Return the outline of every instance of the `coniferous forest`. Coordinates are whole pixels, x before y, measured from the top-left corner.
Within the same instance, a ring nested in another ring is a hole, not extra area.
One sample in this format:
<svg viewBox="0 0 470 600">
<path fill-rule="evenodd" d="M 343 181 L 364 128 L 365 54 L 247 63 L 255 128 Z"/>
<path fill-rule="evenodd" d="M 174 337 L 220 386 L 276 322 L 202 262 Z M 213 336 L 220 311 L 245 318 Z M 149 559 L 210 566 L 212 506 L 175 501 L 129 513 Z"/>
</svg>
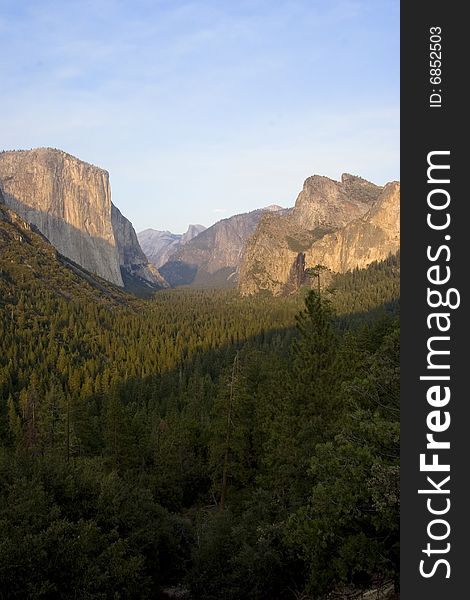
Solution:
<svg viewBox="0 0 470 600">
<path fill-rule="evenodd" d="M 261 295 L 243 299 L 233 290 L 173 290 L 160 292 L 147 299 L 96 289 L 80 280 L 71 269 L 56 270 L 40 252 L 21 263 L 2 255 L 0 274 L 0 598 L 185 598 L 211 600 L 258 600 L 351 598 L 366 590 L 397 586 L 399 554 L 399 256 L 334 278 L 329 288 L 282 298 Z"/>
</svg>

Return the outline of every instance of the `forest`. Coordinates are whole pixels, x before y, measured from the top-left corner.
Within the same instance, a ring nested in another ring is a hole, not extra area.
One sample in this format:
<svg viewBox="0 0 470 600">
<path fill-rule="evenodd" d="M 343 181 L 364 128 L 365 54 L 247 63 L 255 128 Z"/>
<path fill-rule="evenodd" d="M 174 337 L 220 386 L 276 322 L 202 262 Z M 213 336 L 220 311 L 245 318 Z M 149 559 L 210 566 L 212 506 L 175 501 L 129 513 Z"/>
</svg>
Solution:
<svg viewBox="0 0 470 600">
<path fill-rule="evenodd" d="M 399 545 L 399 255 L 332 279 L 327 290 L 303 289 L 296 295 L 276 299 L 267 294 L 241 299 L 235 290 L 167 290 L 147 299 L 87 289 L 73 272 L 60 273 L 40 254 L 35 258 L 46 276 L 35 277 L 32 257 L 30 270 L 5 260 L 0 267 L 0 598 L 183 598 L 211 600 L 298 600 L 357 597 L 363 591 L 389 585 L 398 591 Z"/>
</svg>

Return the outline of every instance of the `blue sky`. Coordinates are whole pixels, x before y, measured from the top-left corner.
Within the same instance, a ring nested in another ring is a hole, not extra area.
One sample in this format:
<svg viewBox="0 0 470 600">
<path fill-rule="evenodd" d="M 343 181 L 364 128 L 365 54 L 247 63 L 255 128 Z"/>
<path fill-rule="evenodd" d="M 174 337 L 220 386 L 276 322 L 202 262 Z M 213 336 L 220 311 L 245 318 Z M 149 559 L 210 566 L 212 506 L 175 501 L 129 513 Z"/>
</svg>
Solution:
<svg viewBox="0 0 470 600">
<path fill-rule="evenodd" d="M 139 0 L 0 0 L 1 75 L 0 114 L 1 149 L 49 146 L 60 148 L 110 171 L 113 201 L 139 230 L 149 227 L 182 232 L 190 222 L 208 225 L 221 218 L 274 203 L 292 206 L 305 178 L 315 173 L 337 178 L 345 171 L 360 175 L 380 184 L 399 177 L 399 0 L 203 0 L 197 1 Z"/>
</svg>

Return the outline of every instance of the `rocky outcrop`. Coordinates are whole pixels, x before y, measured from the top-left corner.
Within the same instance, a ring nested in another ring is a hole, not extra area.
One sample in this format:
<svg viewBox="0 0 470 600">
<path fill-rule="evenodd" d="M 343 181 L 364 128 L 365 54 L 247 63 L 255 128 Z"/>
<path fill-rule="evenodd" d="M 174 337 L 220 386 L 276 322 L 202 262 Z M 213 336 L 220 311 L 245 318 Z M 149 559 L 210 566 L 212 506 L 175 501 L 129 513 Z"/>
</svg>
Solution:
<svg viewBox="0 0 470 600">
<path fill-rule="evenodd" d="M 342 227 L 356 218 L 364 214 L 376 200 L 382 188 L 363 179 L 349 174 L 343 174 L 339 182 L 326 177 L 315 175 L 308 178 L 305 182 L 302 190 L 297 198 L 294 209 L 286 219 L 290 226 L 294 225 L 298 230 L 313 231 L 320 227 L 325 229 Z"/>
<path fill-rule="evenodd" d="M 301 254 L 305 254 L 305 268 L 310 268 L 317 264 L 322 264 L 334 271 L 343 272 L 356 266 L 365 266 L 374 260 L 384 258 L 398 249 L 399 242 L 397 234 L 399 220 L 395 203 L 389 196 L 393 187 L 399 198 L 399 184 L 390 184 L 384 188 L 375 185 L 361 178 L 344 173 L 340 182 L 324 177 L 314 176 L 307 179 L 292 211 L 288 215 L 272 214 L 264 215 L 256 231 L 246 245 L 240 270 L 239 281 L 240 292 L 245 296 L 265 289 L 275 294 L 286 293 L 287 288 L 292 287 L 292 269 Z"/>
<path fill-rule="evenodd" d="M 124 285 L 121 269 L 132 271 L 131 265 L 138 265 L 139 277 L 146 280 L 149 285 L 161 286 L 161 278 L 145 267 L 146 260 L 141 251 L 131 224 L 113 207 L 108 173 L 102 169 L 82 161 L 62 151 L 48 148 L 41 148 L 27 151 L 9 151 L 0 153 L 0 185 L 3 191 L 4 202 L 27 222 L 34 224 L 59 252 L 87 270 L 118 286 Z"/>
<path fill-rule="evenodd" d="M 163 276 L 172 285 L 194 284 L 204 286 L 222 287 L 228 285 L 235 285 L 243 250 L 248 239 L 254 232 L 263 214 L 268 213 L 286 212 L 279 206 L 270 206 L 264 209 L 260 209 L 247 213 L 239 214 L 217 222 L 184 245 L 180 246 L 161 269 Z"/>
<path fill-rule="evenodd" d="M 334 272 L 344 272 L 357 268 L 364 268 L 374 261 L 380 261 L 397 252 L 400 245 L 400 184 L 396 182 L 391 182 L 384 187 L 379 197 L 367 214 L 333 233 L 326 235 L 315 243 L 306 253 L 306 262 L 308 266 L 319 264 L 324 265 Z"/>
<path fill-rule="evenodd" d="M 152 229 L 147 229 L 137 234 L 140 245 L 148 260 L 157 268 L 162 267 L 181 246 L 187 243 L 207 228 L 201 225 L 189 225 L 188 230 L 183 234 L 175 234 L 168 231 L 160 231 Z"/>
</svg>

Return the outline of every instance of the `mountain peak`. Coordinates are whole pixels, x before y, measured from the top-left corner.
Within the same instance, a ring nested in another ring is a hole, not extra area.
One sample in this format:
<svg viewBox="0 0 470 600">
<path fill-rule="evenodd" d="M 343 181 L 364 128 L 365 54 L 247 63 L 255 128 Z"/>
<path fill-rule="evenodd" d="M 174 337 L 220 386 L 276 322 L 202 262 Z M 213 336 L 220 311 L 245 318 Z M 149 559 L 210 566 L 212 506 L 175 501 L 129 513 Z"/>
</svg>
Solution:
<svg viewBox="0 0 470 600">
<path fill-rule="evenodd" d="M 267 206 L 262 210 L 272 212 L 276 212 L 280 211 L 285 210 L 284 208 L 278 205 L 272 204 Z"/>
<path fill-rule="evenodd" d="M 181 244 L 186 244 L 194 238 L 201 233 L 206 230 L 206 227 L 200 224 L 190 224 L 187 229 L 185 233 L 182 234 L 180 241 Z"/>
<path fill-rule="evenodd" d="M 65 160 L 78 163 L 84 166 L 106 174 L 106 176 L 109 176 L 108 171 L 92 163 L 83 160 L 61 149 L 50 147 L 36 147 L 38 148 L 25 149 L 4 150 L 0 152 L 0 156 L 5 155 L 9 155 L 23 157 L 27 160 L 32 160 L 36 159 L 45 162 L 57 162 Z"/>
<path fill-rule="evenodd" d="M 341 183 L 350 183 L 359 182 L 357 183 L 364 182 L 370 185 L 370 182 L 366 180 L 366 179 L 359 176 L 353 175 L 349 173 L 343 173 L 341 176 Z"/>
</svg>

